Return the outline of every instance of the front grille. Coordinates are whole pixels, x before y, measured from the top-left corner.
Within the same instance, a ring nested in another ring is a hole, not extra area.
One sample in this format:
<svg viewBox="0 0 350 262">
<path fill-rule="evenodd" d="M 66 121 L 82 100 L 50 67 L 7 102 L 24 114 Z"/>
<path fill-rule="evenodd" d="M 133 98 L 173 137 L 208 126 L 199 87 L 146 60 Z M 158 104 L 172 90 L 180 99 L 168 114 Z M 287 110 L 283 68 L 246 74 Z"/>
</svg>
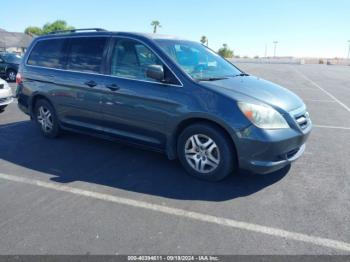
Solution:
<svg viewBox="0 0 350 262">
<path fill-rule="evenodd" d="M 307 112 L 303 113 L 305 114 L 299 115 L 298 115 L 295 119 L 298 125 L 301 129 L 305 129 L 309 124 L 310 122 L 309 113 Z"/>
</svg>

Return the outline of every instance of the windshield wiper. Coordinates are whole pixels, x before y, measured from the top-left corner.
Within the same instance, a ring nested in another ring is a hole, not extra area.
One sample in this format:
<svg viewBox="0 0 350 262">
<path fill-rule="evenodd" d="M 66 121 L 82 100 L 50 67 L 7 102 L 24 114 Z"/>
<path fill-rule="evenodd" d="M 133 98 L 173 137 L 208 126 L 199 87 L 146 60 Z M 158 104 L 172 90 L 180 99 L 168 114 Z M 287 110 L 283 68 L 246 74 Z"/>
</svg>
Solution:
<svg viewBox="0 0 350 262">
<path fill-rule="evenodd" d="M 196 79 L 198 81 L 215 81 L 220 80 L 227 79 L 227 77 L 210 77 L 206 78 L 202 78 Z"/>
<path fill-rule="evenodd" d="M 249 74 L 243 73 L 240 74 L 232 76 L 234 77 L 238 77 L 249 76 Z"/>
</svg>

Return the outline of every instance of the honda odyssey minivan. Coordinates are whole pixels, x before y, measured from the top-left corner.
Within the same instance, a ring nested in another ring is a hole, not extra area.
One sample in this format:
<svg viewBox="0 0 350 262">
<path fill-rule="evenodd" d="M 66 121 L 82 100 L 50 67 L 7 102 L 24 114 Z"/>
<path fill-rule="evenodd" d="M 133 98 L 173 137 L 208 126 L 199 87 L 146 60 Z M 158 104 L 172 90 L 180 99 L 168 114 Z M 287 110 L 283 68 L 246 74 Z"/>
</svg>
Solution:
<svg viewBox="0 0 350 262">
<path fill-rule="evenodd" d="M 165 153 L 170 160 L 178 158 L 186 171 L 196 177 L 208 180 L 220 180 L 241 168 L 257 173 L 269 173 L 284 167 L 300 157 L 304 152 L 306 140 L 312 128 L 308 112 L 302 100 L 293 93 L 282 87 L 244 72 L 209 49 L 199 43 L 170 36 L 106 31 L 101 29 L 58 31 L 51 34 L 35 38 L 28 49 L 20 66 L 17 78 L 17 95 L 19 108 L 31 117 L 37 124 L 44 136 L 52 138 L 57 137 L 63 129 L 118 140 L 128 144 L 140 146 Z"/>
</svg>

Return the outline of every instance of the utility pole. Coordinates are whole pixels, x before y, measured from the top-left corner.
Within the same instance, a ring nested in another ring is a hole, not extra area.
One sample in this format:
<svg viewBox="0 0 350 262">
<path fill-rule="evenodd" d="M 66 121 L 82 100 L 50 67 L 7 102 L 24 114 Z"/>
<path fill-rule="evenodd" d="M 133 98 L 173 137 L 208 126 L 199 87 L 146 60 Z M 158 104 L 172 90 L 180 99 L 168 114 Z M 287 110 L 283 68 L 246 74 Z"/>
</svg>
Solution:
<svg viewBox="0 0 350 262">
<path fill-rule="evenodd" d="M 273 41 L 274 47 L 274 57 L 276 57 L 276 50 L 278 42 L 279 41 Z"/>
</svg>

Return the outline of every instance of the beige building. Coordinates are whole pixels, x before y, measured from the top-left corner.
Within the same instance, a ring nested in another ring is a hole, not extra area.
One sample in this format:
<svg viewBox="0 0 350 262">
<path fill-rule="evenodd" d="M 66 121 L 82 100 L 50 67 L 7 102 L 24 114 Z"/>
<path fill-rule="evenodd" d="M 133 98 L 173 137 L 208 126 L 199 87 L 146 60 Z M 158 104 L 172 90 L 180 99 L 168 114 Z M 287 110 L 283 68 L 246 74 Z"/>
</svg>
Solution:
<svg viewBox="0 0 350 262">
<path fill-rule="evenodd" d="M 14 32 L 9 32 L 5 30 L 0 28 L 0 51 L 13 52 L 18 54 L 23 55 L 26 49 L 31 42 L 32 41 L 32 37 L 24 33 Z"/>
</svg>

